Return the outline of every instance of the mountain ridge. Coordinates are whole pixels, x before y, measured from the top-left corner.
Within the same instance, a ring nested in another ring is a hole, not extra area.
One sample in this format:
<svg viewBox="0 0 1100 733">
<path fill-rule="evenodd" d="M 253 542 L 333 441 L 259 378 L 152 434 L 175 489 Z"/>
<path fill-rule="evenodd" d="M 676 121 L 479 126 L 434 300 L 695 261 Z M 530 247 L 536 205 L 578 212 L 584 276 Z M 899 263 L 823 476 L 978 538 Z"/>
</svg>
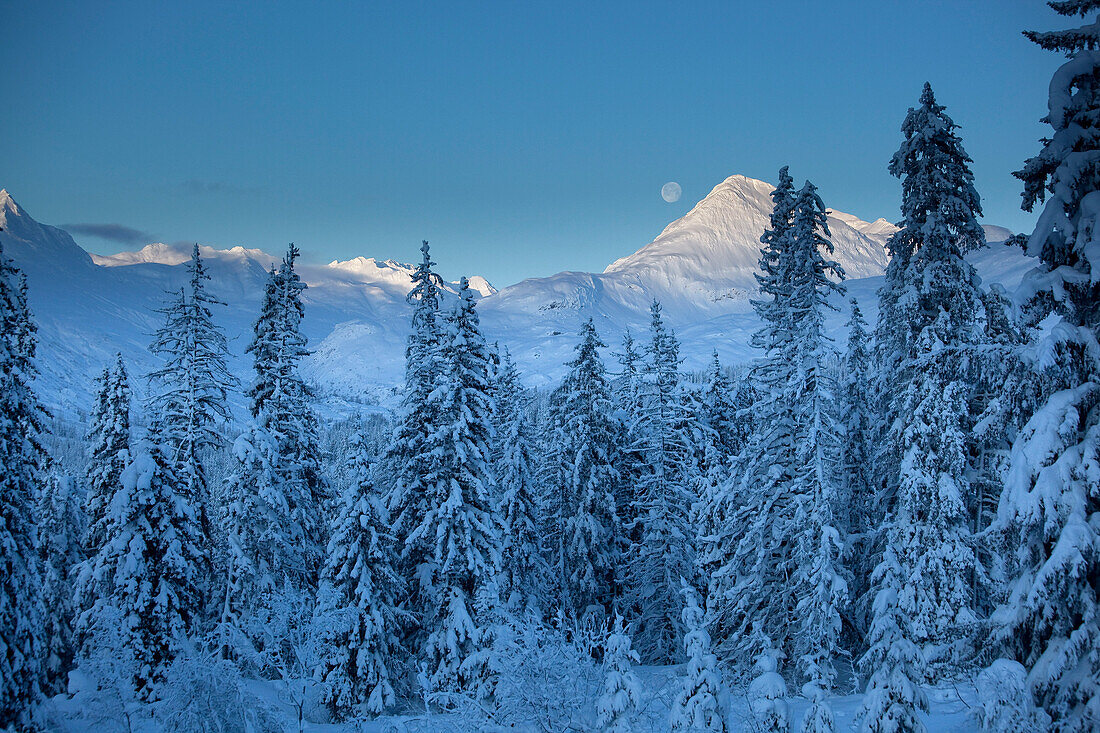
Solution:
<svg viewBox="0 0 1100 733">
<path fill-rule="evenodd" d="M 479 311 L 487 338 L 509 348 L 532 386 L 551 386 L 561 377 L 572 354 L 581 322 L 592 317 L 612 353 L 626 330 L 641 332 L 647 328 L 651 300 L 661 300 L 667 322 L 679 332 L 686 369 L 702 369 L 716 347 L 727 364 L 751 359 L 748 337 L 758 324 L 748 299 L 754 290 L 760 235 L 770 214 L 772 184 L 737 175 L 725 179 L 681 218 L 669 223 L 652 242 L 612 262 L 601 273 L 567 272 L 524 280 L 498 291 L 481 276 L 470 277 L 471 287 L 479 293 Z M 138 375 L 149 371 L 155 362 L 146 347 L 160 320 L 156 312 L 167 292 L 183 286 L 192 245 L 152 243 L 134 252 L 92 256 L 62 229 L 38 223 L 4 190 L 0 195 L 0 221 L 5 252 L 27 273 L 32 309 L 39 323 L 43 399 L 49 406 L 66 411 L 86 408 L 91 398 L 91 377 L 119 351 Z M 394 259 L 355 257 L 321 265 L 300 263 L 306 312 L 303 328 L 313 353 L 303 364 L 304 373 L 328 403 L 392 401 L 402 377 L 412 266 Z M 229 305 L 215 314 L 231 342 L 231 370 L 247 382 L 251 366 L 244 354 L 269 268 L 280 256 L 239 246 L 221 250 L 199 245 L 211 275 L 210 292 Z M 876 292 L 886 260 L 884 244 L 895 227 L 882 218 L 868 223 L 852 215 L 829 210 L 837 260 L 858 276 L 847 283 L 869 318 L 874 318 Z M 1031 263 L 1002 249 L 976 253 L 980 272 L 995 272 L 1010 290 Z M 838 335 L 846 314 L 832 314 L 826 326 Z M 447 283 L 444 298 L 450 300 L 458 285 Z"/>
</svg>

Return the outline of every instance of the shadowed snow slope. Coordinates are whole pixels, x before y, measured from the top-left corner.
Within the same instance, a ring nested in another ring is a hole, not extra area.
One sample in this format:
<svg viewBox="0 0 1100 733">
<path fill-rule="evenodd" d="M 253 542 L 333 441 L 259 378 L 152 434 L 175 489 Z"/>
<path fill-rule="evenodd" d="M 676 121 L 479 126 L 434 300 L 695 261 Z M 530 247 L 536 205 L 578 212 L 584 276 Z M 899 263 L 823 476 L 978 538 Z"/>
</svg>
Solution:
<svg viewBox="0 0 1100 733">
<path fill-rule="evenodd" d="M 550 386 L 563 375 L 582 322 L 590 317 L 614 352 L 626 328 L 644 338 L 651 300 L 661 300 L 667 321 L 678 330 L 687 369 L 702 368 L 715 348 L 728 364 L 751 359 L 748 337 L 758 324 L 748 299 L 754 292 L 760 237 L 771 209 L 771 184 L 735 175 L 720 184 L 687 214 L 669 225 L 653 242 L 609 265 L 603 273 L 568 272 L 526 280 L 497 292 L 483 277 L 471 276 L 471 287 L 482 296 L 479 306 L 486 337 L 512 350 L 532 386 Z M 161 320 L 155 309 L 185 282 L 190 245 L 151 244 L 138 251 L 107 256 L 89 255 L 63 230 L 37 223 L 4 192 L 0 192 L 0 237 L 5 251 L 27 273 L 31 304 L 40 329 L 40 391 L 46 404 L 65 413 L 90 405 L 92 379 L 117 350 L 123 353 L 136 376 L 154 366 L 146 347 Z M 321 266 L 301 265 L 306 316 L 303 328 L 314 352 L 303 368 L 322 396 L 336 401 L 389 401 L 401 380 L 409 311 L 405 300 L 413 266 L 395 261 L 360 257 Z M 215 313 L 230 339 L 233 371 L 246 383 L 251 376 L 245 352 L 269 267 L 279 257 L 256 249 L 200 247 L 212 275 L 211 292 L 229 305 Z M 842 212 L 829 212 L 835 256 L 849 276 L 849 289 L 871 320 L 886 258 L 883 246 L 895 227 L 882 219 L 869 223 Z M 971 256 L 984 278 L 1002 282 L 1011 291 L 1031 264 L 1018 250 L 996 245 Z M 839 342 L 847 307 L 827 322 Z M 990 240 L 1004 240 L 1009 232 L 988 226 Z"/>
</svg>

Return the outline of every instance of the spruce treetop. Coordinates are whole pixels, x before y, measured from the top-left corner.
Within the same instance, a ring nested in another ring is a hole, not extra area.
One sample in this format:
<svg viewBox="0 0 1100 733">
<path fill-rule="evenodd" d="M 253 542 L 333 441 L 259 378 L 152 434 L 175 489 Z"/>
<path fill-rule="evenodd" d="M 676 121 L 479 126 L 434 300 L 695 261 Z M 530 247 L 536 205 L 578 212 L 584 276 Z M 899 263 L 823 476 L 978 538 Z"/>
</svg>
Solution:
<svg viewBox="0 0 1100 733">
<path fill-rule="evenodd" d="M 974 177 L 968 165 L 973 162 L 966 153 L 956 132 L 959 126 L 946 114 L 944 106 L 937 103 L 930 84 L 926 82 L 922 91 L 919 108 L 910 108 L 902 125 L 904 141 L 890 162 L 889 172 L 902 180 L 903 194 L 901 230 L 892 236 L 887 246 L 891 256 L 907 261 L 917 250 L 929 246 L 946 246 L 962 254 L 985 245 L 984 231 L 977 221 L 982 212 L 979 197 L 973 185 Z"/>
</svg>

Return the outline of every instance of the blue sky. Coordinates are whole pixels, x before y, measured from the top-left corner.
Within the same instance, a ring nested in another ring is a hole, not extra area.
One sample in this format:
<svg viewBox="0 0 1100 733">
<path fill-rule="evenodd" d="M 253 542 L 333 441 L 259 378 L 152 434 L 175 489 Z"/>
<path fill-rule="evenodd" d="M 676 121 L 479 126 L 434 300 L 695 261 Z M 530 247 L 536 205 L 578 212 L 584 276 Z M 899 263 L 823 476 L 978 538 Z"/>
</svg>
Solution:
<svg viewBox="0 0 1100 733">
<path fill-rule="evenodd" d="M 240 2 L 46 2 L 10 9 L 0 30 L 4 106 L 0 127 L 4 148 L 0 183 L 40 221 L 74 226 L 77 241 L 92 251 L 113 252 L 151 241 L 188 241 L 279 250 L 294 240 L 314 262 L 360 255 L 412 260 L 427 237 L 445 275 L 482 274 L 499 286 L 565 269 L 596 270 L 645 244 L 725 177 L 735 172 L 772 181 L 781 164 L 817 184 L 827 205 L 866 218 L 897 218 L 900 187 L 885 168 L 900 139 L 899 125 L 927 79 L 958 124 L 974 167 L 988 222 L 1025 230 L 1034 218 L 1019 210 L 1019 184 L 1010 174 L 1038 149 L 1047 84 L 1060 59 L 1027 43 L 1019 31 L 1067 26 L 1038 0 L 881 0 L 713 2 Z M 683 185 L 683 199 L 672 205 L 661 200 L 660 187 L 670 179 Z"/>
</svg>

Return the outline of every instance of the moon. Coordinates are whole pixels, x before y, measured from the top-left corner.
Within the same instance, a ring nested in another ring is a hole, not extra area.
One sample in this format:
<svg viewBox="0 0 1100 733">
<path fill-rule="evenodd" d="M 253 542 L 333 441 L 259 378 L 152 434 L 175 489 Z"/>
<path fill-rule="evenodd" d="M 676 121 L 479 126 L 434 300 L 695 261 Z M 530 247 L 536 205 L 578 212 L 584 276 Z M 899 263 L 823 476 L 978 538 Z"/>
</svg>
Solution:
<svg viewBox="0 0 1100 733">
<path fill-rule="evenodd" d="M 681 187 L 676 181 L 671 181 L 664 184 L 661 189 L 661 195 L 664 200 L 669 203 L 677 202 L 681 197 L 682 192 Z"/>
</svg>

